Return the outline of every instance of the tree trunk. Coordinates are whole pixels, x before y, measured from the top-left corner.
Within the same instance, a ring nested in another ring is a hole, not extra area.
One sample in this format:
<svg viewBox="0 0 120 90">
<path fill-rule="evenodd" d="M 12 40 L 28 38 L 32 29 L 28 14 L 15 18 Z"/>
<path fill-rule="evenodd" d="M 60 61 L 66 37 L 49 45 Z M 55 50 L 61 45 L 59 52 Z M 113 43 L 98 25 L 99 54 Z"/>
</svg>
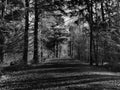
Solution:
<svg viewBox="0 0 120 90">
<path fill-rule="evenodd" d="M 72 40 L 71 45 L 71 58 L 74 58 L 73 49 L 74 49 L 73 46 L 74 48 L 73 44 L 74 45 Z"/>
<path fill-rule="evenodd" d="M 92 0 L 88 1 L 87 0 L 87 4 L 89 15 L 89 19 L 90 33 L 90 65 L 93 65 L 93 24 L 92 26 L 93 22 L 93 14 L 92 7 L 93 9 Z"/>
<path fill-rule="evenodd" d="M 2 17 L 2 21 L 4 18 L 4 12 L 5 8 L 4 4 L 4 0 L 1 0 L 3 6 L 2 7 L 1 15 Z"/>
<path fill-rule="evenodd" d="M 3 50 L 5 50 L 3 48 L 5 39 L 3 35 L 2 31 L 0 31 L 0 63 L 3 63 L 4 58 L 4 54 Z M 5 8 L 4 7 L 6 6 L 3 5 L 1 12 L 1 17 L 2 15 L 1 20 L 2 22 L 4 19 L 4 12 Z M 2 4 L 4 3 L 4 0 L 1 0 Z"/>
<path fill-rule="evenodd" d="M 82 57 L 80 53 L 80 48 L 79 45 L 77 51 L 78 55 L 77 59 L 82 60 Z"/>
<path fill-rule="evenodd" d="M 101 7 L 102 19 L 103 23 L 105 20 L 105 19 L 104 15 L 105 17 L 104 13 L 103 0 L 101 2 Z M 105 46 L 106 48 L 105 42 L 103 46 L 104 48 L 104 52 L 103 50 L 104 55 L 103 57 L 104 57 L 102 60 L 102 65 L 106 59 L 106 51 Z"/>
<path fill-rule="evenodd" d="M 101 2 L 101 9 L 102 17 L 102 21 L 105 21 L 105 18 L 104 15 L 105 17 L 104 12 L 103 1 L 103 0 Z"/>
<path fill-rule="evenodd" d="M 25 16 L 25 25 L 24 38 L 24 45 L 23 58 L 23 63 L 26 64 L 27 64 L 28 54 L 28 37 L 29 23 L 29 10 L 28 12 L 29 4 L 29 0 L 25 0 L 26 9 Z"/>
<path fill-rule="evenodd" d="M 97 38 L 93 40 L 94 42 L 93 47 L 94 45 L 94 53 L 95 63 L 97 67 L 98 65 L 98 47 L 97 42 Z"/>
<path fill-rule="evenodd" d="M 58 59 L 58 43 L 59 42 L 55 41 L 54 53 L 56 59 L 57 57 Z"/>
<path fill-rule="evenodd" d="M 42 42 L 40 47 L 42 48 L 40 49 L 41 51 L 40 58 L 41 56 L 41 61 L 43 61 L 43 51 Z"/>
<path fill-rule="evenodd" d="M 3 49 L 4 41 L 4 37 L 1 31 L 0 32 L 0 63 L 3 63 L 4 55 Z"/>
<path fill-rule="evenodd" d="M 69 54 L 70 58 L 72 55 L 72 43 L 71 42 L 73 41 L 69 41 Z"/>
<path fill-rule="evenodd" d="M 58 58 L 58 42 L 56 42 L 56 58 Z"/>
<path fill-rule="evenodd" d="M 35 16 L 34 29 L 34 54 L 33 59 L 35 64 L 39 63 L 38 56 L 38 22 L 39 20 L 38 15 L 39 17 L 38 10 L 38 0 L 35 0 L 34 8 L 35 10 Z"/>
<path fill-rule="evenodd" d="M 98 58 L 98 45 L 99 33 L 99 29 L 96 28 L 96 29 L 94 29 L 94 31 L 96 35 L 95 35 L 93 40 L 94 52 L 94 57 L 96 66 L 98 66 L 99 63 Z M 96 1 L 95 5 L 96 17 L 95 23 L 99 23 L 98 19 L 97 6 L 98 3 Z M 96 30 L 97 29 L 97 32 Z"/>
</svg>

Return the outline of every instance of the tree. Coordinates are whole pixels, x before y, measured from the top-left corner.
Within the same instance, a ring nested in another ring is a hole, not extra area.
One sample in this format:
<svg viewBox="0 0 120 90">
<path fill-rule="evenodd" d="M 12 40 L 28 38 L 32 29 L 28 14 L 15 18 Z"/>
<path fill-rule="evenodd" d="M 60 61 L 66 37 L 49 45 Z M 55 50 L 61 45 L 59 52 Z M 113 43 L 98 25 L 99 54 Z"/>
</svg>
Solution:
<svg viewBox="0 0 120 90">
<path fill-rule="evenodd" d="M 2 63 L 4 58 L 3 45 L 4 47 L 4 37 L 2 32 L 0 30 L 0 63 Z"/>
<path fill-rule="evenodd" d="M 66 30 L 63 28 L 57 28 L 53 27 L 51 33 L 50 31 L 51 34 L 47 36 L 47 40 L 45 41 L 45 45 L 47 48 L 48 49 L 54 52 L 54 55 L 57 59 L 59 55 L 58 56 L 59 52 L 59 45 L 65 41 L 67 41 L 67 36 L 68 34 L 64 32 Z"/>
<path fill-rule="evenodd" d="M 83 60 L 86 55 L 85 53 L 89 54 L 90 58 L 89 62 L 92 66 L 93 63 L 99 64 L 99 62 L 104 61 L 102 62 L 109 61 L 115 58 L 119 52 L 119 44 L 120 46 L 119 39 L 119 17 L 120 19 L 119 12 L 119 4 L 118 6 L 119 0 L 118 3 L 114 0 L 60 0 L 43 0 L 37 1 L 31 0 L 31 2 L 28 0 L 25 2 L 25 10 L 24 12 L 24 7 L 20 0 L 6 0 L 8 1 L 6 6 L 4 6 L 3 2 L 0 6 L 1 13 L 0 32 L 1 48 L 0 53 L 5 52 L 11 51 L 12 52 L 17 53 L 17 51 L 23 52 L 23 56 L 22 59 L 24 63 L 27 63 L 27 53 L 29 52 L 28 47 L 32 47 L 30 51 L 34 52 L 33 57 L 34 63 L 38 63 L 39 54 L 39 46 L 41 46 L 41 55 L 42 57 L 43 55 L 42 49 L 46 49 L 55 53 L 55 56 L 58 57 L 58 47 L 62 42 L 66 40 L 67 36 L 68 35 L 63 34 L 61 29 L 55 28 L 58 27 L 64 27 L 64 31 L 68 31 L 65 29 L 71 28 L 68 24 L 68 27 L 62 18 L 67 17 L 73 20 L 72 21 L 76 25 L 74 29 L 73 27 L 73 32 L 75 32 L 75 36 L 73 37 L 69 35 L 68 37 L 73 38 L 75 39 L 70 42 L 70 46 L 71 48 L 70 52 L 74 51 L 73 53 L 74 53 L 79 56 L 80 60 Z M 88 26 L 87 30 L 82 29 L 78 28 L 81 24 L 82 21 L 83 23 L 83 27 L 86 23 Z M 76 28 L 80 31 L 80 33 L 76 33 Z M 4 38 L 7 39 L 4 44 Z M 69 30 L 67 34 L 71 34 Z M 23 25 L 24 20 L 25 21 L 25 25 Z M 28 33 L 30 37 L 28 39 Z M 20 29 L 21 25 L 23 27 Z M 42 43 L 43 44 L 39 45 L 41 42 Z M 5 47 L 3 49 L 3 46 L 7 46 Z M 40 43 L 39 43 L 38 38 L 40 41 Z M 30 44 L 28 45 L 29 40 Z M 26 2 L 30 3 L 26 4 Z M 23 17 L 24 15 L 25 13 L 25 17 Z M 29 16 L 31 17 L 29 20 Z M 43 20 L 45 20 L 44 24 Z M 10 33 L 11 31 L 12 33 L 11 35 Z M 9 34 L 7 37 L 8 32 Z M 70 56 L 72 56 L 72 53 L 71 54 Z M 24 34 L 24 39 L 23 37 Z M 2 54 L 0 55 L 3 56 Z"/>
<path fill-rule="evenodd" d="M 22 25 L 20 24 L 22 23 L 18 21 L 20 21 L 21 21 L 21 15 L 23 20 L 23 10 L 20 8 L 23 8 L 23 2 L 22 2 L 19 0 L 1 0 L 0 5 L 0 12 L 1 10 L 0 17 L 1 20 L 0 25 L 0 29 L 1 43 L 0 41 L 1 45 L 0 44 L 1 51 L 0 49 L 1 54 L 0 55 L 2 60 L 1 61 L 3 62 L 4 57 L 6 53 L 10 52 L 10 47 L 12 45 L 12 41 L 11 40 L 13 39 L 11 39 L 14 35 L 18 29 L 20 27 L 17 27 Z M 14 43 L 13 45 L 11 48 L 13 48 L 14 45 L 14 47 L 15 49 L 16 47 L 15 48 Z M 13 50 L 11 50 L 11 53 L 15 51 Z M 13 43 L 15 39 L 16 39 L 15 37 L 13 41 Z M 19 24 L 18 26 L 18 22 L 19 22 Z M 18 44 L 18 42 L 15 43 Z M 16 26 L 14 26 L 15 24 Z"/>
<path fill-rule="evenodd" d="M 25 15 L 25 25 L 24 38 L 24 45 L 23 58 L 23 63 L 26 64 L 27 64 L 28 54 L 28 37 L 29 23 L 29 0 L 25 0 L 25 10 L 26 8 Z"/>
<path fill-rule="evenodd" d="M 89 14 L 89 18 L 90 18 L 88 22 L 89 22 L 90 28 L 90 65 L 93 65 L 93 0 L 89 0 L 88 2 L 87 0 L 87 6 Z"/>
<path fill-rule="evenodd" d="M 35 64 L 37 64 L 39 62 L 38 57 L 38 25 L 39 19 L 38 6 L 38 0 L 35 0 L 34 8 L 35 12 L 35 16 L 34 27 L 34 54 L 33 59 Z"/>
<path fill-rule="evenodd" d="M 4 54 L 3 50 L 5 50 L 3 48 L 5 39 L 3 34 L 1 30 L 0 31 L 0 63 L 2 63 L 4 58 Z M 2 4 L 1 11 L 1 20 L 3 23 L 4 17 L 4 8 L 5 10 L 4 4 L 4 0 L 1 0 L 1 6 Z"/>
</svg>

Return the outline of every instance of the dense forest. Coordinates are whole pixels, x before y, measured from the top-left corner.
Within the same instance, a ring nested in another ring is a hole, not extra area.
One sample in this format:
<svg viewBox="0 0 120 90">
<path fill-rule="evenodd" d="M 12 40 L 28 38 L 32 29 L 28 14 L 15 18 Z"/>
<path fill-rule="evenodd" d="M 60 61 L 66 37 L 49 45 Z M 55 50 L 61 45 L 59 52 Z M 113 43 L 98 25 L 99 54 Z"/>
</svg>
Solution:
<svg viewBox="0 0 120 90">
<path fill-rule="evenodd" d="M 104 62 L 114 63 L 119 62 L 120 56 L 120 14 L 119 9 L 120 11 L 120 5 L 119 0 L 1 0 L 0 3 L 0 62 L 3 63 L 10 62 L 12 65 L 13 63 L 25 65 L 29 63 L 36 64 L 44 62 L 48 59 L 55 58 L 70 58 L 79 60 L 85 62 L 89 62 L 90 65 L 96 64 L 94 65 L 104 64 Z"/>
<path fill-rule="evenodd" d="M 0 90 L 120 90 L 120 0 L 0 0 Z"/>
</svg>

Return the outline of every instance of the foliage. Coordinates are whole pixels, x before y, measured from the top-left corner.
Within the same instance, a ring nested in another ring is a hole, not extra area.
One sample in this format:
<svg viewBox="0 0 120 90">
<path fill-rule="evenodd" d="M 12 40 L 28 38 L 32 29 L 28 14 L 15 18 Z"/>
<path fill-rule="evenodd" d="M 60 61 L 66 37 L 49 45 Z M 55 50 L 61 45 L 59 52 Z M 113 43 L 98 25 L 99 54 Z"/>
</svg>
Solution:
<svg viewBox="0 0 120 90">
<path fill-rule="evenodd" d="M 91 52 L 93 63 L 107 62 L 111 62 L 114 61 L 119 62 L 120 44 L 120 36 L 119 38 L 120 33 L 119 29 L 120 25 L 120 16 L 119 11 L 120 7 L 119 5 L 119 1 L 111 0 L 40 0 L 37 2 L 38 16 L 38 30 L 37 28 L 38 33 L 39 45 L 37 46 L 43 46 L 43 48 L 49 51 L 50 50 L 54 52 L 55 46 L 65 42 L 67 43 L 72 41 L 73 51 L 77 58 L 81 60 L 88 59 L 84 57 L 88 57 Z M 23 38 L 25 26 L 24 24 L 25 20 L 25 14 L 27 10 L 30 15 L 30 18 L 29 16 L 30 21 L 28 23 L 30 24 L 28 32 L 29 34 L 29 50 L 33 51 L 33 41 L 34 36 L 33 33 L 34 31 L 35 15 L 34 0 L 29 1 L 30 6 L 29 8 L 25 8 L 25 1 L 23 0 L 7 0 L 7 3 L 6 1 L 2 2 L 0 2 L 0 11 L 4 10 L 4 16 L 2 12 L 1 12 L 0 19 L 1 19 L 0 24 L 0 30 L 5 38 L 4 53 L 11 52 L 22 52 L 23 50 Z M 67 18 L 71 19 L 71 21 L 66 21 Z"/>
</svg>

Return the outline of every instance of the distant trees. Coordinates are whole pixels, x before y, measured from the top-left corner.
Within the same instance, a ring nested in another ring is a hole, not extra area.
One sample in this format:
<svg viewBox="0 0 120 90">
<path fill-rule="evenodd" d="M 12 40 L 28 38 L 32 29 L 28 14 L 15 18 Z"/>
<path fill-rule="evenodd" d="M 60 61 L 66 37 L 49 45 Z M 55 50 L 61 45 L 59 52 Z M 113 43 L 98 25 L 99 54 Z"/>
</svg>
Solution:
<svg viewBox="0 0 120 90">
<path fill-rule="evenodd" d="M 68 38 L 67 33 L 63 32 L 66 30 L 63 28 L 59 28 L 55 27 L 57 28 L 53 27 L 51 33 L 50 31 L 51 34 L 46 37 L 47 39 L 47 41 L 45 41 L 45 46 L 46 46 L 48 50 L 50 50 L 54 52 L 54 55 L 57 59 L 59 55 L 59 45 L 65 41 L 67 41 L 67 36 Z"/>
<path fill-rule="evenodd" d="M 69 56 L 74 57 L 74 55 L 80 59 L 85 59 L 84 57 L 88 56 L 89 53 L 89 62 L 92 66 L 94 63 L 97 65 L 101 62 L 108 62 L 115 61 L 112 59 L 116 59 L 120 58 L 119 55 L 120 51 L 119 44 L 120 46 L 119 40 L 120 42 L 119 35 L 120 35 L 119 28 L 120 27 L 119 22 L 120 15 L 119 14 L 119 1 L 111 0 L 56 0 L 51 0 L 53 1 L 46 0 L 42 1 L 36 0 L 30 0 L 32 1 L 26 0 L 6 0 L 8 1 L 2 0 L 0 3 L 0 20 L 1 18 L 0 25 L 0 59 L 2 63 L 3 59 L 4 53 L 11 52 L 22 52 L 23 54 L 22 60 L 26 65 L 28 61 L 29 43 L 30 39 L 32 44 L 31 44 L 33 55 L 33 61 L 36 65 L 39 61 L 39 50 L 41 50 L 41 58 L 43 55 L 43 48 L 44 48 L 53 52 L 55 57 L 58 57 L 58 51 L 59 44 L 66 40 L 67 42 L 68 38 L 68 37 L 72 39 L 70 40 L 69 41 L 69 46 L 70 48 L 69 53 L 70 51 Z M 76 18 L 75 22 L 73 19 L 72 23 L 73 22 L 75 26 L 70 25 L 66 26 L 63 17 L 68 17 L 71 19 L 76 17 Z M 73 32 L 69 31 L 67 33 L 62 32 L 65 31 L 69 28 L 70 31 L 71 27 Z M 86 26 L 83 25 L 88 25 L 86 29 Z M 41 49 L 38 47 L 41 46 Z M 38 44 L 42 43 L 41 45 Z M 40 39 L 40 43 L 39 42 Z"/>
<path fill-rule="evenodd" d="M 95 63 L 97 66 L 100 62 L 111 61 L 110 58 L 114 59 L 116 57 L 112 57 L 116 54 L 114 54 L 116 51 L 112 53 L 113 52 L 109 52 L 114 48 L 118 48 L 118 45 L 119 44 L 115 43 L 116 41 L 117 39 L 119 42 L 119 38 L 118 40 L 116 36 L 116 40 L 115 41 L 115 39 L 114 35 L 119 33 L 118 29 L 114 28 L 120 26 L 116 26 L 114 21 L 115 20 L 116 15 L 119 18 L 118 14 L 117 14 L 119 10 L 118 11 L 118 6 L 120 5 L 116 4 L 119 2 L 112 0 L 80 0 L 82 1 L 74 0 L 68 0 L 70 1 L 66 1 L 62 2 L 66 5 L 66 9 L 65 11 L 63 8 L 63 13 L 64 15 L 68 15 L 70 17 L 78 16 L 85 18 L 83 21 L 87 21 L 89 25 L 89 36 L 90 40 L 89 45 L 90 46 L 89 50 L 89 56 L 90 64 L 93 65 Z M 78 25 L 80 22 L 76 22 L 78 21 L 74 22 Z M 66 12 L 66 10 L 70 10 L 68 11 L 70 12 Z M 114 26 L 113 23 L 113 21 L 114 22 Z M 117 52 L 119 53 L 118 50 Z M 79 17 L 78 20 L 79 21 Z M 116 44 L 117 46 L 115 46 Z M 114 16 L 114 19 L 113 18 Z"/>
</svg>

